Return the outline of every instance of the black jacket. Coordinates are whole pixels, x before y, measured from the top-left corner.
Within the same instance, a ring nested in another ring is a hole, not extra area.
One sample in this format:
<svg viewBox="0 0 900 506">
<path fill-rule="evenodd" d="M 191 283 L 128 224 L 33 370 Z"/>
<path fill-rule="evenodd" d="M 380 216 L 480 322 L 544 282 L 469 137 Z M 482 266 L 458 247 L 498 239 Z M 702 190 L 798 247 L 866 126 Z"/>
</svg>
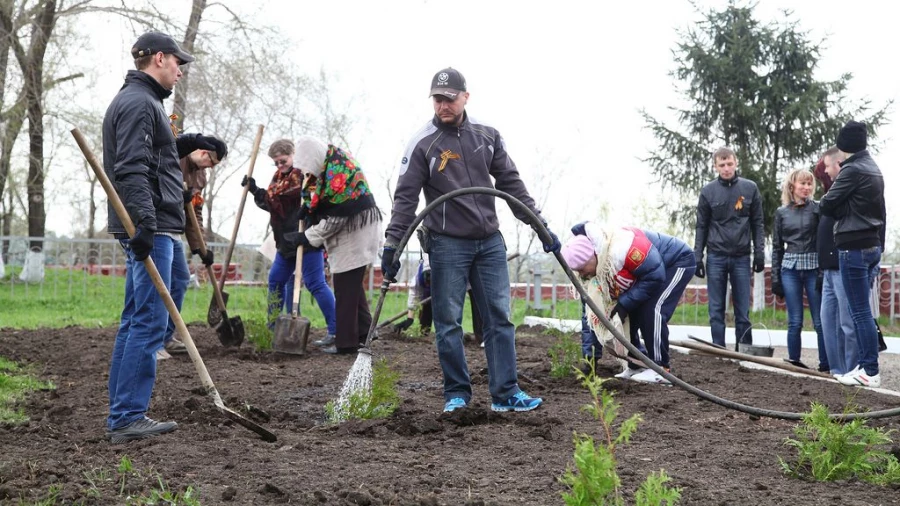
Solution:
<svg viewBox="0 0 900 506">
<path fill-rule="evenodd" d="M 804 205 L 797 205 L 793 203 L 777 208 L 774 218 L 772 255 L 772 280 L 780 280 L 781 274 L 782 261 L 785 253 L 810 253 L 817 252 L 817 240 L 819 217 L 819 206 L 815 201 L 808 199 Z"/>
<path fill-rule="evenodd" d="M 464 113 L 464 120 L 459 127 L 445 125 L 435 116 L 410 142 L 401 162 L 391 218 L 385 235 L 388 242 L 398 243 L 416 215 L 420 192 L 424 191 L 427 204 L 445 194 L 461 188 L 480 187 L 496 188 L 511 195 L 521 201 L 534 212 L 539 213 L 506 149 L 500 134 L 495 128 L 479 123 Z M 446 202 L 427 216 L 424 221 L 425 226 L 434 232 L 459 238 L 476 239 L 486 238 L 499 230 L 494 197 L 487 195 L 467 195 Z M 526 216 L 520 212 L 515 212 L 517 218 L 524 221 Z"/>
<path fill-rule="evenodd" d="M 834 235 L 833 231 L 835 223 L 835 219 L 829 216 L 821 215 L 819 221 L 816 247 L 817 245 L 819 268 L 822 270 L 839 270 L 839 261 L 837 253 L 837 249 L 834 242 Z"/>
<path fill-rule="evenodd" d="M 736 176 L 730 180 L 717 179 L 704 186 L 699 197 L 694 252 L 697 263 L 702 262 L 705 248 L 709 253 L 734 257 L 749 255 L 751 251 L 751 239 L 753 243 L 752 253 L 757 257 L 764 257 L 764 238 L 762 200 L 756 182 Z"/>
<path fill-rule="evenodd" d="M 108 107 L 103 123 L 103 161 L 106 174 L 113 183 L 134 224 L 157 232 L 182 233 L 184 229 L 183 179 L 175 137 L 170 126 L 170 121 L 163 106 L 163 100 L 172 94 L 149 75 L 138 70 L 129 70 L 124 84 Z M 111 204 L 108 207 L 108 232 L 122 237 L 126 231 Z"/>
<path fill-rule="evenodd" d="M 884 250 L 884 239 L 886 223 L 886 209 L 884 195 L 884 182 L 882 174 L 867 149 L 852 155 L 843 162 L 838 177 L 820 202 L 821 214 L 835 217 L 834 240 L 838 249 L 863 249 L 879 245 Z"/>
</svg>

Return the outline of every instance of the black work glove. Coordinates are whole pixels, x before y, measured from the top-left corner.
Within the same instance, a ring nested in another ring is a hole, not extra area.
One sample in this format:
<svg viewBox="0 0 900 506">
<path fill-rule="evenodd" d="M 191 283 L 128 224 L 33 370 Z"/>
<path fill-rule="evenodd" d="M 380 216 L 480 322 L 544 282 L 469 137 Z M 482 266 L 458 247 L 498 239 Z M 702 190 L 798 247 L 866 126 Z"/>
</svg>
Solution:
<svg viewBox="0 0 900 506">
<path fill-rule="evenodd" d="M 392 262 L 396 249 L 396 245 L 387 244 L 383 247 L 382 258 L 382 273 L 383 279 L 392 283 L 396 281 L 396 276 L 401 267 L 399 259 L 395 262 Z"/>
<path fill-rule="evenodd" d="M 550 244 L 544 243 L 543 246 L 544 251 L 548 253 L 552 253 L 559 252 L 561 248 L 561 243 L 558 237 L 551 231 L 548 228 L 547 231 L 549 233 L 551 240 Z"/>
<path fill-rule="evenodd" d="M 143 261 L 148 258 L 153 248 L 154 242 L 155 230 L 150 228 L 139 226 L 136 230 L 134 236 L 129 239 L 129 246 L 133 253 L 136 261 Z"/>
<path fill-rule="evenodd" d="M 705 268 L 703 263 L 702 261 L 697 263 L 695 272 L 695 276 L 699 278 L 705 278 L 706 274 Z"/>
<path fill-rule="evenodd" d="M 185 205 L 191 204 L 193 199 L 193 191 L 191 190 L 184 190 L 183 193 L 183 201 Z"/>
<path fill-rule="evenodd" d="M 305 232 L 291 232 L 284 235 L 285 242 L 292 248 L 298 248 L 301 246 L 309 246 L 310 244 Z"/>
<path fill-rule="evenodd" d="M 212 135 L 205 135 L 201 133 L 192 133 L 179 135 L 176 140 L 176 144 L 179 158 L 183 158 L 192 152 L 199 149 L 211 151 L 215 151 L 217 158 L 221 161 L 227 154 L 227 146 L 223 141 Z"/>
<path fill-rule="evenodd" d="M 309 208 L 306 204 L 302 205 L 299 211 L 298 217 L 301 221 L 302 220 L 306 219 L 309 214 Z"/>
<path fill-rule="evenodd" d="M 213 265 L 214 261 L 214 255 L 212 249 L 208 249 L 205 256 L 200 253 L 199 250 L 196 253 L 199 257 L 204 265 L 204 266 L 209 267 Z"/>
<path fill-rule="evenodd" d="M 760 255 L 755 255 L 753 262 L 753 271 L 756 273 L 763 272 L 765 267 L 764 262 L 765 261 L 764 256 Z"/>
<path fill-rule="evenodd" d="M 241 182 L 241 187 L 247 186 L 250 193 L 251 193 L 255 196 L 256 193 L 259 188 L 256 183 L 255 178 L 246 176 L 245 174 Z"/>
<path fill-rule="evenodd" d="M 816 284 L 815 288 L 817 292 L 821 295 L 823 288 L 824 278 L 824 274 L 823 270 L 819 269 L 817 273 Z"/>
<path fill-rule="evenodd" d="M 414 321 L 412 318 L 406 318 L 405 320 L 399 323 L 394 326 L 394 331 L 398 333 L 403 331 L 411 327 Z"/>
<path fill-rule="evenodd" d="M 620 303 L 616 303 L 616 304 L 610 312 L 609 317 L 611 320 L 614 316 L 618 315 L 620 321 L 624 322 L 627 317 L 627 311 Z"/>
<path fill-rule="evenodd" d="M 783 285 L 780 279 L 772 279 L 771 290 L 772 294 L 779 298 L 784 298 L 784 290 Z"/>
<path fill-rule="evenodd" d="M 576 236 L 581 235 L 586 235 L 585 227 L 586 221 L 578 223 L 577 224 L 571 227 L 571 230 L 572 234 Z"/>
</svg>

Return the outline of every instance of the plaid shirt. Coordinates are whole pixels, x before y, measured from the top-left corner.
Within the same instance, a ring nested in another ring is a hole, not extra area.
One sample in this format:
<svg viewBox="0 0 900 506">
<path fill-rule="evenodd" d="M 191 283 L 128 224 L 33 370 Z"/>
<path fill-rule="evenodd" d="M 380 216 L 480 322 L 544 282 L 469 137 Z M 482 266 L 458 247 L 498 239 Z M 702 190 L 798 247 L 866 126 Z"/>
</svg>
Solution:
<svg viewBox="0 0 900 506">
<path fill-rule="evenodd" d="M 818 252 L 808 252 L 806 253 L 785 253 L 782 263 L 782 269 L 805 270 L 814 270 L 818 269 Z"/>
</svg>

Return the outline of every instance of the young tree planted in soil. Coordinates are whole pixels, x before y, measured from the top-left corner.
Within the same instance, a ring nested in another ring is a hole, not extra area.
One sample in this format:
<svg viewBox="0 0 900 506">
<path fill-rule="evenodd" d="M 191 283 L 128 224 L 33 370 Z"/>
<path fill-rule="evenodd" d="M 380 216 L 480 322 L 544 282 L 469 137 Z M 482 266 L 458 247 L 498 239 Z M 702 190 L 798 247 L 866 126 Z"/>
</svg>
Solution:
<svg viewBox="0 0 900 506">
<path fill-rule="evenodd" d="M 780 180 L 788 170 L 800 166 L 814 167 L 820 153 L 832 145 L 842 124 L 850 118 L 867 121 L 870 138 L 874 138 L 890 103 L 870 113 L 870 101 L 854 102 L 845 97 L 852 75 L 846 74 L 833 81 L 818 80 L 815 75 L 823 43 L 811 41 L 807 33 L 800 30 L 788 11 L 779 22 L 765 24 L 754 18 L 753 7 L 741 7 L 731 2 L 724 10 L 703 12 L 703 19 L 681 34 L 681 40 L 673 52 L 677 67 L 671 74 L 681 85 L 687 108 L 672 108 L 679 125 L 672 126 L 642 110 L 646 124 L 658 141 L 658 146 L 646 159 L 658 180 L 681 195 L 692 197 L 693 204 L 669 203 L 671 224 L 680 224 L 687 232 L 694 227 L 696 198 L 702 186 L 716 177 L 710 155 L 719 146 L 731 146 L 736 152 L 741 176 L 756 182 L 762 195 L 766 232 L 769 236 L 775 210 L 780 206 Z"/>
<path fill-rule="evenodd" d="M 391 369 L 385 358 L 373 363 L 371 389 L 359 389 L 352 391 L 343 410 L 337 410 L 337 401 L 330 401 L 325 408 L 328 421 L 334 423 L 352 419 L 364 419 L 385 418 L 391 415 L 396 409 L 400 402 L 400 397 L 396 387 L 401 374 Z"/>
<path fill-rule="evenodd" d="M 785 473 L 793 477 L 823 481 L 857 479 L 880 485 L 900 484 L 900 463 L 895 455 L 886 450 L 893 444 L 890 435 L 892 430 L 868 427 L 865 419 L 855 419 L 845 423 L 830 419 L 827 408 L 822 403 L 813 403 L 810 411 L 794 429 L 795 439 L 787 438 L 785 444 L 797 449 L 797 460 L 791 464 L 779 456 L 779 462 Z M 855 411 L 848 408 L 847 413 Z"/>
<path fill-rule="evenodd" d="M 615 452 L 618 446 L 629 442 L 641 419 L 641 414 L 634 414 L 619 425 L 617 434 L 614 425 L 620 406 L 614 399 L 612 393 L 602 388 L 607 379 L 596 377 L 592 362 L 588 362 L 592 368 L 586 373 L 576 369 L 576 374 L 591 394 L 591 402 L 581 408 L 601 424 L 603 440 L 598 445 L 590 435 L 574 433 L 574 469 L 569 467 L 559 480 L 570 489 L 562 494 L 566 506 L 619 505 L 624 504 L 621 492 L 621 480 L 616 471 L 617 464 Z M 682 489 L 665 486 L 670 479 L 663 469 L 659 473 L 652 473 L 641 485 L 635 495 L 635 503 L 640 506 L 661 505 L 674 506 L 680 497 Z"/>
</svg>

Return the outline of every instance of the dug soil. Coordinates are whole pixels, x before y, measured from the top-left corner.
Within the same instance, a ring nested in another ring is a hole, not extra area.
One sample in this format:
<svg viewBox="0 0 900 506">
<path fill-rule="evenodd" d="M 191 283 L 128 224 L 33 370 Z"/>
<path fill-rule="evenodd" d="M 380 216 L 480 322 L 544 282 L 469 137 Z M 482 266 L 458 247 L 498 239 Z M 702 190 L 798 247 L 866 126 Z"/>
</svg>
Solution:
<svg viewBox="0 0 900 506">
<path fill-rule="evenodd" d="M 604 438 L 601 426 L 580 408 L 591 399 L 576 378 L 552 379 L 548 349 L 557 338 L 526 327 L 517 330 L 520 385 L 531 395 L 543 397 L 546 403 L 533 413 L 491 413 L 484 351 L 469 340 L 466 347 L 474 392 L 471 408 L 443 415 L 442 381 L 432 339 L 383 335 L 372 348 L 400 374 L 401 407 L 388 419 L 325 424 L 324 405 L 336 396 L 356 357 L 324 355 L 312 346 L 306 357 L 254 351 L 248 343 L 238 350 L 221 348 L 213 330 L 194 324 L 190 328 L 211 375 L 226 404 L 252 418 L 279 437 L 271 444 L 223 417 L 204 392 L 191 361 L 184 355 L 160 362 L 149 417 L 179 422 L 177 433 L 116 446 L 104 440 L 107 371 L 115 330 L 75 328 L 33 331 L 0 331 L 0 355 L 30 366 L 36 375 L 57 385 L 55 390 L 35 393 L 22 405 L 31 422 L 0 428 L 0 504 L 32 503 L 56 493 L 56 504 L 122 504 L 160 488 L 159 477 L 174 493 L 192 487 L 202 504 L 449 505 L 562 505 L 560 476 L 573 462 L 573 432 Z M 795 455 L 785 443 L 796 422 L 750 416 L 701 399 L 681 389 L 612 379 L 606 385 L 621 405 L 620 421 L 637 412 L 644 418 L 630 443 L 619 447 L 616 457 L 626 503 L 633 503 L 634 491 L 649 473 L 663 469 L 682 490 L 681 504 L 718 505 L 900 505 L 900 490 L 854 481 L 815 483 L 788 477 L 780 470 L 779 457 L 793 462 Z M 840 412 L 850 401 L 870 411 L 896 407 L 900 398 L 821 381 L 744 368 L 737 363 L 704 356 L 673 353 L 672 371 L 688 382 L 721 397 L 750 405 L 788 412 L 806 411 L 814 400 Z M 603 359 L 598 374 L 611 378 L 620 366 L 613 359 Z M 126 455 L 135 470 L 124 479 L 116 470 Z M 897 418 L 871 422 L 875 426 L 896 427 Z M 311 340 L 323 335 L 314 330 Z"/>
</svg>

